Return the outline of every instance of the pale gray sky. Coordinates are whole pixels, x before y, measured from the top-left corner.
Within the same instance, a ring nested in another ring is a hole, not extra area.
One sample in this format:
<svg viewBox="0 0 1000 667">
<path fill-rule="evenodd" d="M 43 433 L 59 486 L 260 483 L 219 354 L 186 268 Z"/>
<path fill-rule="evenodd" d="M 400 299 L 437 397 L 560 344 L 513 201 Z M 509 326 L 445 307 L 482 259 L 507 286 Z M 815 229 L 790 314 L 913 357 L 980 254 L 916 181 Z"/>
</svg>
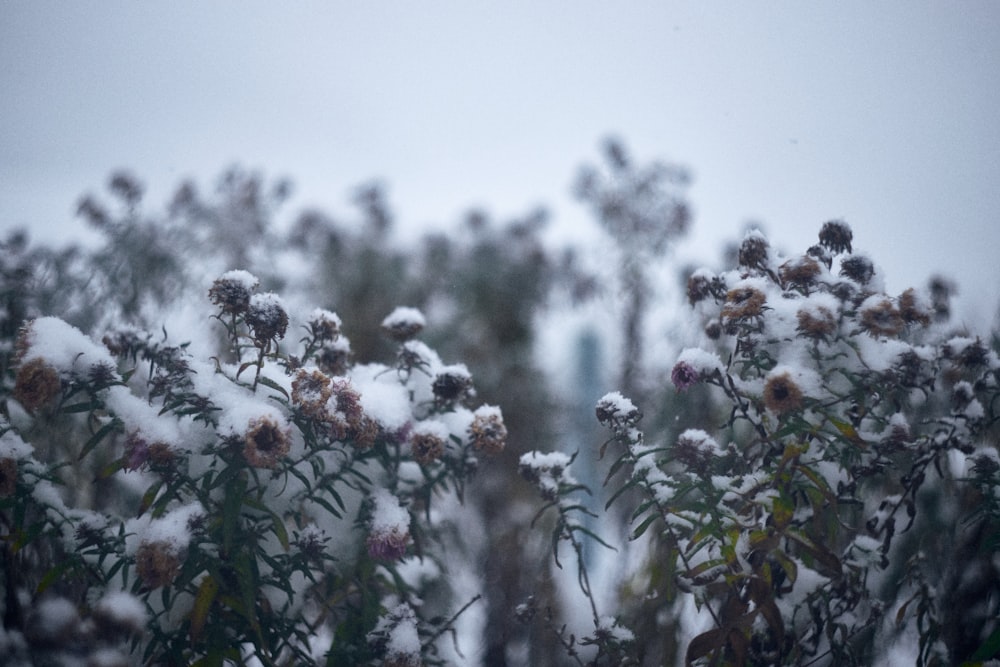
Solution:
<svg viewBox="0 0 1000 667">
<path fill-rule="evenodd" d="M 597 144 L 609 132 L 621 137 L 637 158 L 674 160 L 692 168 L 695 231 L 680 253 L 713 261 L 722 241 L 736 238 L 747 219 L 759 220 L 777 245 L 795 251 L 811 245 L 822 221 L 844 217 L 855 230 L 856 243 L 884 268 L 895 293 L 939 271 L 959 281 L 963 317 L 983 327 L 993 318 L 1000 292 L 1000 6 L 996 1 L 714 2 L 520 2 L 269 2 L 255 1 L 142 3 L 111 0 L 98 3 L 1 0 L 0 5 L 0 231 L 25 225 L 39 241 L 77 236 L 72 211 L 83 191 L 101 191 L 110 171 L 125 166 L 145 180 L 155 209 L 182 178 L 192 176 L 206 187 L 232 162 L 294 180 L 297 195 L 288 214 L 308 203 L 342 213 L 350 187 L 375 177 L 385 181 L 402 226 L 413 231 L 428 223 L 451 225 L 470 206 L 481 206 L 503 218 L 542 203 L 551 209 L 557 231 L 584 229 L 587 214 L 568 194 L 578 164 L 598 159 Z"/>
</svg>

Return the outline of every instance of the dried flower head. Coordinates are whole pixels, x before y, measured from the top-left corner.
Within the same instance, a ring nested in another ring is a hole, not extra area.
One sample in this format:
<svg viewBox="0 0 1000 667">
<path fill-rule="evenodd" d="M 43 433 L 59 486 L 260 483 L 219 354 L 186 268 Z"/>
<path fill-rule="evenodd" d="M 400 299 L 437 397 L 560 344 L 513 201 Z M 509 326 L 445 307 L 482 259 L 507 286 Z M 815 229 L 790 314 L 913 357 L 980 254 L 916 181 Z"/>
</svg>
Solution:
<svg viewBox="0 0 1000 667">
<path fill-rule="evenodd" d="M 409 307 L 398 307 L 384 319 L 381 324 L 382 329 L 389 337 L 398 342 L 405 342 L 413 338 L 425 328 L 426 324 L 425 318 L 419 310 Z"/>
<path fill-rule="evenodd" d="M 147 589 L 155 589 L 169 585 L 176 577 L 180 569 L 180 558 L 175 545 L 165 541 L 141 542 L 136 554 L 136 570 L 139 578 Z"/>
<path fill-rule="evenodd" d="M 211 302 L 219 307 L 224 314 L 240 315 L 244 313 L 248 307 L 251 295 L 259 283 L 258 279 L 248 272 L 240 270 L 227 272 L 214 281 L 208 293 Z"/>
<path fill-rule="evenodd" d="M 13 496 L 16 491 L 18 466 L 16 460 L 10 457 L 0 458 L 0 498 Z"/>
<path fill-rule="evenodd" d="M 853 237 L 852 231 L 848 224 L 842 220 L 832 220 L 823 224 L 820 231 L 819 236 L 820 245 L 828 249 L 835 254 L 845 252 L 851 253 L 852 249 L 851 244 Z"/>
<path fill-rule="evenodd" d="M 827 249 L 822 246 L 817 244 L 809 247 L 806 252 L 806 255 L 815 259 L 825 265 L 829 269 L 832 267 L 832 258 Z"/>
<path fill-rule="evenodd" d="M 410 445 L 413 457 L 419 464 L 426 465 L 442 457 L 445 451 L 448 434 L 446 429 L 438 422 L 423 422 L 415 426 L 409 436 Z"/>
<path fill-rule="evenodd" d="M 708 472 L 714 459 L 721 454 L 722 450 L 714 439 L 704 431 L 696 429 L 688 429 L 681 434 L 671 452 L 672 457 L 692 470 L 703 475 Z"/>
<path fill-rule="evenodd" d="M 595 410 L 597 421 L 603 425 L 616 431 L 634 426 L 641 420 L 642 414 L 632 401 L 618 392 L 612 392 L 604 395 L 597 403 Z"/>
<path fill-rule="evenodd" d="M 327 418 L 327 410 L 326 405 L 332 395 L 332 391 L 330 378 L 318 370 L 308 371 L 304 369 L 299 369 L 292 383 L 291 399 L 293 406 L 303 414 L 313 419 L 321 420 Z"/>
<path fill-rule="evenodd" d="M 340 334 L 342 323 L 338 315 L 330 311 L 322 309 L 316 309 L 312 314 L 311 318 L 308 323 L 310 333 L 315 341 L 320 342 L 331 342 L 336 340 Z"/>
<path fill-rule="evenodd" d="M 766 382 L 763 395 L 765 406 L 772 411 L 780 415 L 799 409 L 803 403 L 803 395 L 801 390 L 788 373 L 780 373 L 769 376 Z"/>
<path fill-rule="evenodd" d="M 738 255 L 738 262 L 740 266 L 748 268 L 765 268 L 768 259 L 769 251 L 769 244 L 764 235 L 757 230 L 751 230 L 744 238 L 739 248 Z"/>
<path fill-rule="evenodd" d="M 362 415 L 359 419 L 348 423 L 348 427 L 346 437 L 350 438 L 355 447 L 362 450 L 372 447 L 383 432 L 383 429 L 377 421 L 366 415 Z"/>
<path fill-rule="evenodd" d="M 717 319 L 712 319 L 705 325 L 704 330 L 705 335 L 711 340 L 718 340 L 722 334 L 722 327 L 720 321 Z"/>
<path fill-rule="evenodd" d="M 705 269 L 700 269 L 693 272 L 688 278 L 686 292 L 690 304 L 693 305 L 711 296 L 715 296 L 724 292 L 724 285 L 722 281 L 718 276 L 714 276 Z"/>
<path fill-rule="evenodd" d="M 726 302 L 721 311 L 721 317 L 725 320 L 735 321 L 757 317 L 762 314 L 766 298 L 765 294 L 754 287 L 744 286 L 729 290 L 726 295 Z"/>
<path fill-rule="evenodd" d="M 507 431 L 499 408 L 492 406 L 482 406 L 475 411 L 473 420 L 468 429 L 469 438 L 475 450 L 489 454 L 499 454 L 506 446 Z"/>
<path fill-rule="evenodd" d="M 62 385 L 58 371 L 50 365 L 41 357 L 37 357 L 18 367 L 13 393 L 14 397 L 28 412 L 33 413 L 40 408 L 49 404 L 61 393 Z"/>
<path fill-rule="evenodd" d="M 802 308 L 797 313 L 797 331 L 807 338 L 819 340 L 825 340 L 837 330 L 838 323 L 836 318 L 830 310 L 824 306 L 816 306 L 808 308 Z"/>
<path fill-rule="evenodd" d="M 349 343 L 342 335 L 338 340 L 326 343 L 316 352 L 315 361 L 320 370 L 331 376 L 342 376 L 347 374 L 352 362 L 352 354 Z"/>
<path fill-rule="evenodd" d="M 372 504 L 371 521 L 366 544 L 370 556 L 382 560 L 397 560 L 403 557 L 410 540 L 409 526 L 410 522 L 409 512 L 401 505 L 398 498 L 386 489 L 377 488 L 373 491 L 371 499 Z"/>
<path fill-rule="evenodd" d="M 913 288 L 909 288 L 902 293 L 898 299 L 898 305 L 900 314 L 905 322 L 909 324 L 919 324 L 925 326 L 929 325 L 931 320 L 931 310 L 929 305 L 923 300 Z"/>
<path fill-rule="evenodd" d="M 861 285 L 867 285 L 874 275 L 874 265 L 868 258 L 861 255 L 853 255 L 844 259 L 841 264 L 840 275 L 844 276 L 856 282 Z"/>
<path fill-rule="evenodd" d="M 265 346 L 284 337 L 288 324 L 288 315 L 279 297 L 273 293 L 255 294 L 250 297 L 245 317 L 246 323 L 250 327 L 252 336 L 258 345 Z"/>
<path fill-rule="evenodd" d="M 157 441 L 150 443 L 137 429 L 127 435 L 124 447 L 123 469 L 127 471 L 133 471 L 152 467 L 161 468 L 169 466 L 176 461 L 176 455 L 174 450 L 169 444 Z"/>
<path fill-rule="evenodd" d="M 860 326 L 865 332 L 874 337 L 881 336 L 886 336 L 890 337 L 898 335 L 904 327 L 903 319 L 899 312 L 888 297 L 875 295 L 865 300 L 860 309 Z"/>
<path fill-rule="evenodd" d="M 817 277 L 821 274 L 821 270 L 819 262 L 812 257 L 806 255 L 784 263 L 780 268 L 780 277 L 783 282 L 789 285 L 804 288 L 811 286 L 815 283 Z"/>
<path fill-rule="evenodd" d="M 324 554 L 329 537 L 323 530 L 313 525 L 308 525 L 295 537 L 294 544 L 300 553 L 310 562 L 319 562 Z"/>
<path fill-rule="evenodd" d="M 686 362 L 681 361 L 676 363 L 671 373 L 671 380 L 677 390 L 683 392 L 700 381 L 700 373 L 692 366 Z"/>
<path fill-rule="evenodd" d="M 435 376 L 432 383 L 432 390 L 437 406 L 449 407 L 465 399 L 470 395 L 472 388 L 472 379 L 466 367 L 462 363 L 442 368 Z"/>
<path fill-rule="evenodd" d="M 289 452 L 291 441 L 289 432 L 270 417 L 265 416 L 252 419 L 244 438 L 243 454 L 248 463 L 253 467 L 274 469 L 284 456 Z"/>
</svg>

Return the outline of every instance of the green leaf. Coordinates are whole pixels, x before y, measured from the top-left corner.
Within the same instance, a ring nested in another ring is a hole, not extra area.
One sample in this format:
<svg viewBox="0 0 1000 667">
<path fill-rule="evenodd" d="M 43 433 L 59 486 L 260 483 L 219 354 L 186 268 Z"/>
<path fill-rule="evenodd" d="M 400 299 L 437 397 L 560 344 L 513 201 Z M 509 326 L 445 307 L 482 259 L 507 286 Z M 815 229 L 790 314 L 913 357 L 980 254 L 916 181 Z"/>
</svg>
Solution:
<svg viewBox="0 0 1000 667">
<path fill-rule="evenodd" d="M 65 573 L 72 565 L 72 561 L 68 559 L 57 564 L 53 567 L 44 575 L 36 588 L 35 595 L 40 595 L 46 591 L 53 583 L 62 578 Z"/>
<path fill-rule="evenodd" d="M 284 396 L 286 400 L 290 399 L 289 395 L 284 388 L 271 379 L 267 377 L 262 375 L 259 379 L 259 383 L 266 386 L 279 392 Z"/>
<path fill-rule="evenodd" d="M 218 593 L 219 587 L 217 579 L 212 576 L 206 576 L 202 581 L 197 592 L 190 616 L 190 635 L 192 644 L 196 644 L 200 639 L 212 605 Z"/>
<path fill-rule="evenodd" d="M 116 428 L 122 424 L 117 418 L 111 420 L 90 437 L 82 448 L 77 460 L 82 460 L 91 451 L 111 432 Z"/>
<path fill-rule="evenodd" d="M 137 518 L 141 516 L 152 506 L 157 494 L 163 485 L 163 481 L 160 480 L 153 483 L 142 497 L 137 515 Z"/>
<path fill-rule="evenodd" d="M 653 522 L 654 522 L 660 517 L 655 513 L 650 513 L 633 531 L 630 539 L 635 540 L 642 536 Z"/>
<path fill-rule="evenodd" d="M 103 406 L 99 401 L 92 400 L 85 402 L 78 403 L 71 405 L 65 406 L 61 408 L 61 412 L 66 413 L 77 413 L 88 412 L 99 409 Z"/>
<path fill-rule="evenodd" d="M 993 632 L 976 651 L 971 658 L 974 661 L 980 660 L 984 661 L 996 657 L 1000 650 L 1000 628 L 996 628 Z"/>
</svg>

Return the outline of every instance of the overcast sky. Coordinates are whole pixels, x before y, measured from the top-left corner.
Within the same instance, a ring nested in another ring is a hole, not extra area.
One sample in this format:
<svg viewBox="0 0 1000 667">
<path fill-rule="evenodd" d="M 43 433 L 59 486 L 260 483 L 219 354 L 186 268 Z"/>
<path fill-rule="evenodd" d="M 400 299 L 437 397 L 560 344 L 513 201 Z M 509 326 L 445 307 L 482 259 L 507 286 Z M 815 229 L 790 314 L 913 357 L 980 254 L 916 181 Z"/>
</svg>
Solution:
<svg viewBox="0 0 1000 667">
<path fill-rule="evenodd" d="M 592 2 L 588 1 L 418 2 L 66 2 L 1 0 L 0 5 L 0 230 L 27 226 L 37 240 L 56 241 L 80 234 L 72 212 L 81 193 L 101 190 L 111 170 L 129 167 L 147 184 L 154 211 L 183 177 L 194 176 L 205 189 L 231 163 L 292 179 L 297 194 L 287 215 L 308 204 L 343 213 L 351 187 L 377 177 L 385 183 L 403 231 L 454 225 L 464 210 L 476 205 L 503 219 L 544 203 L 558 232 L 588 229 L 586 211 L 568 194 L 575 170 L 583 161 L 596 162 L 601 138 L 617 134 L 640 160 L 660 158 L 689 166 L 696 178 L 690 192 L 695 228 L 679 255 L 713 261 L 722 242 L 738 238 L 747 220 L 760 221 L 777 246 L 804 251 L 826 219 L 843 218 L 854 228 L 856 244 L 886 270 L 890 292 L 897 292 L 940 271 L 959 282 L 961 315 L 976 327 L 988 325 L 997 309 L 1000 287 L 1000 3 L 990 0 L 963 2 Z"/>
</svg>

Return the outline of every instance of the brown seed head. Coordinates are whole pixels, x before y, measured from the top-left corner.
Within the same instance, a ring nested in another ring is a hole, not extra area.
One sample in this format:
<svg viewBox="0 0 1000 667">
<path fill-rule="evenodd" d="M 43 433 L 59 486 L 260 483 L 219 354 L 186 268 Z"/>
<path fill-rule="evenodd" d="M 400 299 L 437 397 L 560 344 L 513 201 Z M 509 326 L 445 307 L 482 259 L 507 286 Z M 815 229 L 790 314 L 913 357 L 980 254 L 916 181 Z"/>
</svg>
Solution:
<svg viewBox="0 0 1000 667">
<path fill-rule="evenodd" d="M 49 404 L 61 393 L 62 385 L 58 372 L 42 358 L 37 357 L 20 366 L 16 375 L 13 393 L 14 397 L 28 412 L 33 413 L 42 407 Z"/>
<path fill-rule="evenodd" d="M 770 376 L 766 382 L 763 395 L 765 406 L 772 411 L 780 415 L 799 409 L 804 401 L 802 391 L 787 372 Z"/>
</svg>

